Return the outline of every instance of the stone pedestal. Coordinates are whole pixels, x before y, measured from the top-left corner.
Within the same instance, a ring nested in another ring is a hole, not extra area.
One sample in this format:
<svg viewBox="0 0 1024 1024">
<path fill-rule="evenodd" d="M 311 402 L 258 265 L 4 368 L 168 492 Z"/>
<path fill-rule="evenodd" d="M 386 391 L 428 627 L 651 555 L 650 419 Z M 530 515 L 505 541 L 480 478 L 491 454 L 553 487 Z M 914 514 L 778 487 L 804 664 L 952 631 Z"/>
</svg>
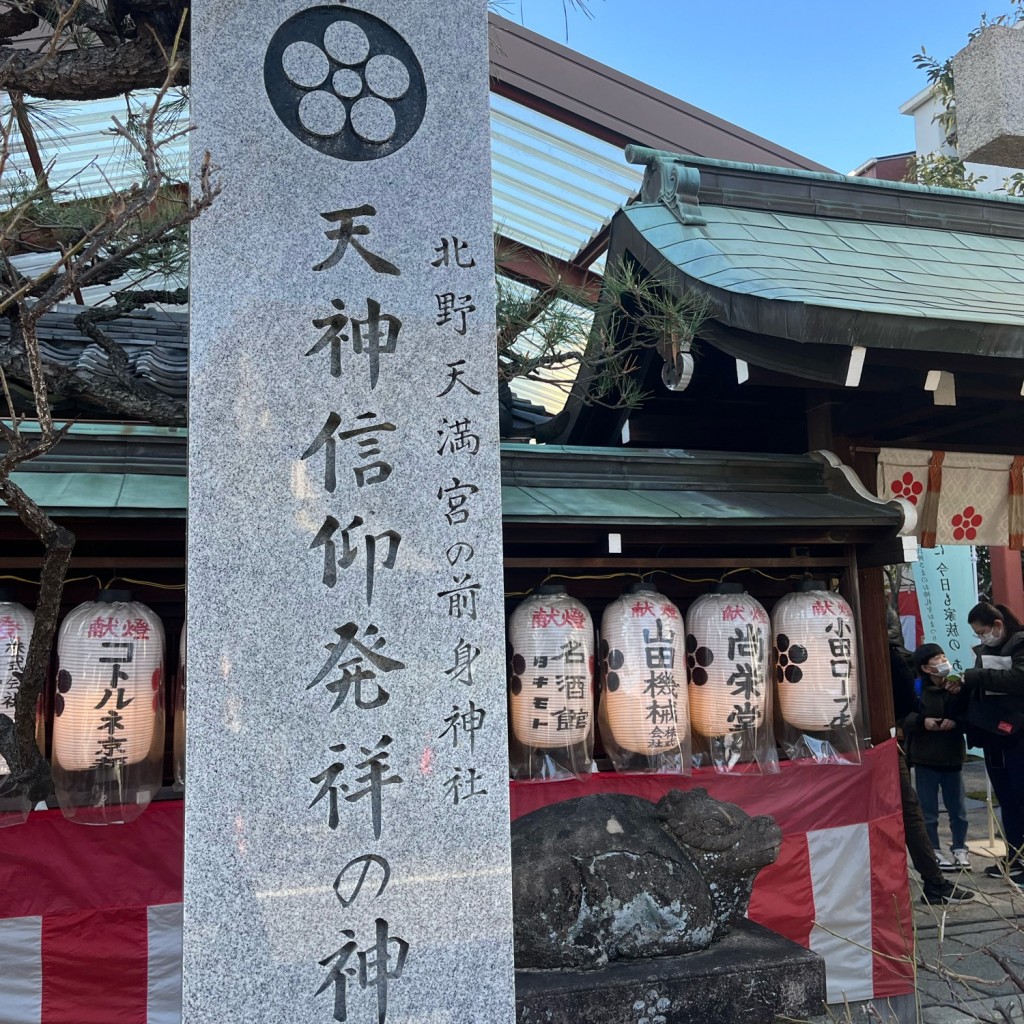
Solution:
<svg viewBox="0 0 1024 1024">
<path fill-rule="evenodd" d="M 492 242 L 486 0 L 365 0 L 317 5 L 306 0 L 199 0 L 192 6 L 192 168 L 209 152 L 224 192 L 193 229 L 191 286 L 188 697 L 184 958 L 184 1024 L 509 1024 L 514 1016 L 496 352 Z"/>
<path fill-rule="evenodd" d="M 821 1012 L 825 999 L 825 965 L 820 956 L 754 923 L 746 922 L 706 951 L 636 963 L 615 962 L 599 970 L 577 973 L 522 971 L 516 973 L 517 1024 L 737 1024 L 769 1024 L 779 1015 L 797 1019 Z"/>
<path fill-rule="evenodd" d="M 1012 167 L 1024 167 L 1024 31 L 1004 26 L 990 26 L 953 58 L 956 100 L 957 140 L 961 158 L 974 162 Z"/>
</svg>

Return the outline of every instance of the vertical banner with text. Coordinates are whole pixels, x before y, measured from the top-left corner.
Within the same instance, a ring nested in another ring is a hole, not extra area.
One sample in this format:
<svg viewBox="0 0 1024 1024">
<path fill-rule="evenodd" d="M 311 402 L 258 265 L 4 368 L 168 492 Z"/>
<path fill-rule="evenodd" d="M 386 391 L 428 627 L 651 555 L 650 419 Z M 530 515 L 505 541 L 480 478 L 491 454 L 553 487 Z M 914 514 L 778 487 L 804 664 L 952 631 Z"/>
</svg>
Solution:
<svg viewBox="0 0 1024 1024">
<path fill-rule="evenodd" d="M 973 636 L 967 624 L 967 614 L 977 601 L 976 571 L 971 547 L 964 545 L 943 545 L 933 548 L 919 548 L 919 560 L 912 565 L 921 616 L 925 643 L 937 643 L 943 647 L 955 673 L 960 673 L 973 666 L 974 657 L 971 651 Z"/>
<path fill-rule="evenodd" d="M 194 227 L 192 242 L 188 654 L 189 680 L 184 959 L 184 1024 L 501 1024 L 514 1018 L 499 467 L 489 131 L 486 0 L 365 0 L 319 5 L 302 0 L 197 0 L 192 11 L 192 173 L 208 150 L 224 192 Z"/>
</svg>

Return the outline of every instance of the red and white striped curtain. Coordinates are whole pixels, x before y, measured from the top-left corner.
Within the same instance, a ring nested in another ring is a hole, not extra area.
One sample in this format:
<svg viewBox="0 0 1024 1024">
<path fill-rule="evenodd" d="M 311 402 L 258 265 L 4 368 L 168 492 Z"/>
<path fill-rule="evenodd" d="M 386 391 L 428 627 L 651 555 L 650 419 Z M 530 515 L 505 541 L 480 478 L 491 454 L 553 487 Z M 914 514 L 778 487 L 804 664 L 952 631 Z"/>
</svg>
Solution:
<svg viewBox="0 0 1024 1024">
<path fill-rule="evenodd" d="M 0 888 L 4 894 L 0 909 L 0 1023 L 5 1024 L 181 1024 L 181 955 L 183 819 L 181 800 L 153 803 L 137 821 L 115 828 L 85 828 L 66 820 L 58 810 L 32 812 L 26 824 L 5 830 L 0 848 Z"/>
<path fill-rule="evenodd" d="M 85 828 L 64 819 L 59 811 L 32 812 L 26 824 L 4 830 L 0 861 L 0 1022 L 4 1024 L 181 1024 L 181 924 L 183 817 L 181 800 L 153 803 L 138 820 L 118 828 Z M 890 741 L 863 753 L 863 766 L 816 765 L 812 772 L 797 762 L 785 761 L 779 774 L 744 773 L 720 774 L 711 769 L 697 769 L 693 777 L 602 772 L 564 781 L 511 783 L 512 818 L 550 803 L 600 792 L 628 793 L 657 802 L 670 789 L 706 788 L 714 798 L 737 803 L 750 814 L 772 814 L 785 836 L 778 861 L 763 870 L 756 879 L 748 917 L 821 954 L 825 960 L 829 1002 L 903 995 L 913 991 L 913 932 L 895 741 Z"/>
<path fill-rule="evenodd" d="M 915 506 L 918 512 L 917 536 L 922 547 L 959 544 L 968 545 L 1008 546 L 1017 550 L 1024 548 L 1024 456 L 1019 456 L 882 448 L 878 457 L 877 486 L 879 497 L 903 498 Z"/>
</svg>

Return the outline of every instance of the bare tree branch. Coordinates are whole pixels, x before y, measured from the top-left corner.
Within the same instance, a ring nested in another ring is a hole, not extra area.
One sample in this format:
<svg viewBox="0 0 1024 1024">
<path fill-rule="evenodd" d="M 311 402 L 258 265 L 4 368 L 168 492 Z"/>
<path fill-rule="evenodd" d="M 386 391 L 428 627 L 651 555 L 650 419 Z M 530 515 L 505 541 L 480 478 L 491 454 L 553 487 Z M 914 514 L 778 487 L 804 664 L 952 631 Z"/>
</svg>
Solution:
<svg viewBox="0 0 1024 1024">
<path fill-rule="evenodd" d="M 75 542 L 74 534 L 55 523 L 9 478 L 9 473 L 0 472 L 0 498 L 18 514 L 19 518 L 43 543 L 45 551 L 40 577 L 40 590 L 35 611 L 35 625 L 15 704 L 15 728 L 0 734 L 0 754 L 6 759 L 19 783 L 24 787 L 33 803 L 44 799 L 52 788 L 48 764 L 37 747 L 35 733 L 37 703 L 45 687 L 48 658 L 55 636 L 64 580 Z"/>
<path fill-rule="evenodd" d="M 106 15 L 89 3 L 77 0 L 23 0 L 19 6 L 35 19 L 34 24 L 42 22 L 48 25 L 58 39 L 62 32 L 79 28 L 86 29 L 101 38 L 111 36 L 114 28 Z"/>
<path fill-rule="evenodd" d="M 139 85 L 158 87 L 157 97 L 138 133 L 117 122 L 115 128 L 143 159 L 143 180 L 125 192 L 109 197 L 78 224 L 67 227 L 62 218 L 87 211 L 56 208 L 50 190 L 41 182 L 10 206 L 0 221 L 0 308 L 10 323 L 10 335 L 0 342 L 0 379 L 11 421 L 0 428 L 0 496 L 45 548 L 34 628 L 17 696 L 14 725 L 0 714 L 0 755 L 8 761 L 19 784 L 35 801 L 50 789 L 49 768 L 35 744 L 36 711 L 57 626 L 64 581 L 76 538 L 55 522 L 12 480 L 11 473 L 20 465 L 53 449 L 72 425 L 54 425 L 51 395 L 85 398 L 121 415 L 158 424 L 179 425 L 185 421 L 185 403 L 166 397 L 133 374 L 125 350 L 98 326 L 152 301 L 185 301 L 188 292 L 143 289 L 125 290 L 109 308 L 83 313 L 76 325 L 107 354 L 113 376 L 79 374 L 43 359 L 37 333 L 40 318 L 79 287 L 116 279 L 131 262 L 171 239 L 181 239 L 181 229 L 210 205 L 218 193 L 208 153 L 201 167 L 196 195 L 175 205 L 169 215 L 153 216 L 166 181 L 160 162 L 160 150 L 177 136 L 158 138 L 157 112 L 171 85 L 187 77 L 187 55 L 182 56 L 181 37 L 187 21 L 182 13 L 169 29 L 159 18 L 180 10 L 179 0 L 107 0 L 118 31 L 139 36 L 104 50 L 96 47 L 56 53 L 57 36 L 83 30 L 91 16 L 81 0 L 41 0 L 31 6 L 54 20 L 54 49 L 42 57 L 9 48 L 0 49 L 0 88 L 14 88 L 11 79 L 21 73 L 36 82 L 18 87 L 35 95 L 72 98 L 86 96 L 83 75 L 100 73 L 103 82 L 90 95 L 112 95 Z M 63 250 L 43 274 L 31 278 L 15 269 L 11 254 L 22 230 L 34 228 L 40 208 L 62 221 L 51 232 Z M 22 431 L 9 381 L 28 383 L 40 434 Z M 0 124 L 0 168 L 10 153 L 11 117 Z"/>
<path fill-rule="evenodd" d="M 93 307 L 76 316 L 75 323 L 80 330 L 98 344 L 107 355 L 112 372 L 125 393 L 147 409 L 146 419 L 155 416 L 176 421 L 164 425 L 184 425 L 185 411 L 184 403 L 175 401 L 144 382 L 133 373 L 123 347 L 99 328 L 98 324 L 119 319 L 131 312 L 151 303 L 188 305 L 188 288 L 171 290 L 153 289 L 123 291 L 115 296 L 115 305 L 111 307 Z"/>
</svg>

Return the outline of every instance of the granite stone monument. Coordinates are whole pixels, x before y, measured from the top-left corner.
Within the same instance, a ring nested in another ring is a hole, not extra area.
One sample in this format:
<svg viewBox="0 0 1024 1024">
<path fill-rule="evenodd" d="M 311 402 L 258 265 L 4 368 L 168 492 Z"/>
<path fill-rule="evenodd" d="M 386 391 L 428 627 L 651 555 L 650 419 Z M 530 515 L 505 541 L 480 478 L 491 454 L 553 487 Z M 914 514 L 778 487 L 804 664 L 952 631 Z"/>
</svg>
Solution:
<svg viewBox="0 0 1024 1024">
<path fill-rule="evenodd" d="M 193 230 L 191 296 L 188 695 L 184 981 L 184 1024 L 458 1024 L 511 1022 L 514 1008 L 488 96 L 486 0 L 366 0 L 318 4 L 313 0 L 198 0 L 192 10 L 192 167 L 209 151 L 224 192 Z"/>
<path fill-rule="evenodd" d="M 1003 25 L 991 25 L 955 55 L 952 62 L 955 81 L 957 142 L 962 159 L 1016 168 L 1024 165 L 1024 29 Z M 999 182 L 991 181 L 985 186 L 993 190 Z"/>
</svg>

